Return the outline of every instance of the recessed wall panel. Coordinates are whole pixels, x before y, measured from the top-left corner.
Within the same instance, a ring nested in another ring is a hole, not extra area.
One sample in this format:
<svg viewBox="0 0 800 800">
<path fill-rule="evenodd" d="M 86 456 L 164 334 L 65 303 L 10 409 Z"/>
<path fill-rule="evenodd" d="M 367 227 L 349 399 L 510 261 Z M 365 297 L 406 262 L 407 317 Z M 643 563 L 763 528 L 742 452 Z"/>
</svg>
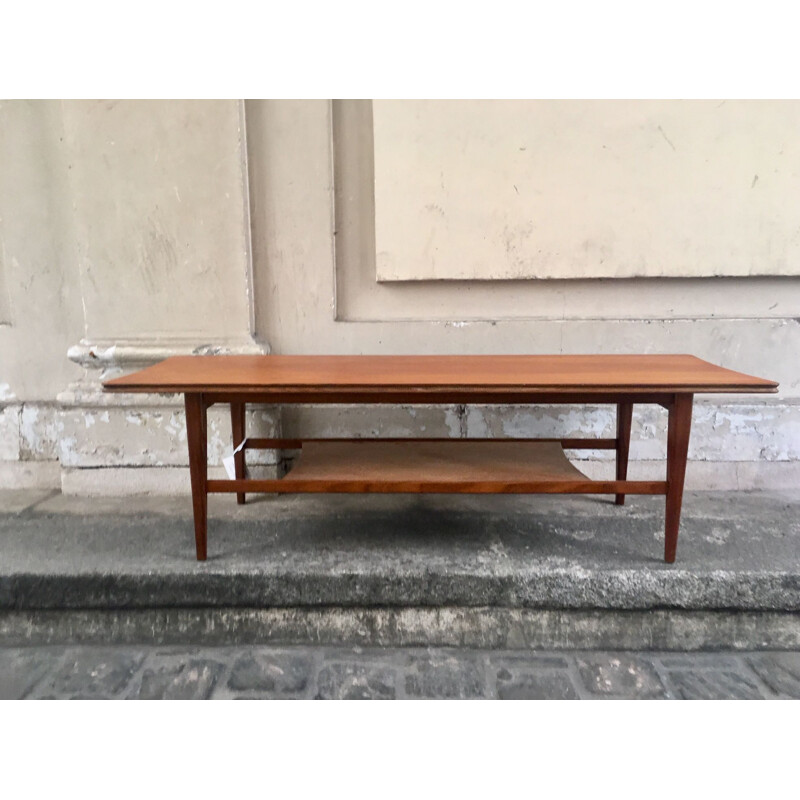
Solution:
<svg viewBox="0 0 800 800">
<path fill-rule="evenodd" d="M 378 281 L 692 277 L 800 274 L 800 226 L 795 208 L 800 189 L 800 101 L 380 101 L 373 102 L 374 137 L 376 268 Z"/>
</svg>

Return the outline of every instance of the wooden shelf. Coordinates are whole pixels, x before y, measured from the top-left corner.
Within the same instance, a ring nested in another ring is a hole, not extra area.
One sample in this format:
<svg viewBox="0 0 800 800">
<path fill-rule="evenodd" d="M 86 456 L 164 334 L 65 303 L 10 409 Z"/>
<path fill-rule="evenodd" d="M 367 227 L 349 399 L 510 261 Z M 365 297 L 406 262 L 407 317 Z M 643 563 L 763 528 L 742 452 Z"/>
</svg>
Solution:
<svg viewBox="0 0 800 800">
<path fill-rule="evenodd" d="M 407 491 L 418 491 L 429 485 L 451 488 L 483 485 L 496 487 L 567 482 L 585 482 L 590 480 L 569 462 L 559 442 L 446 441 L 416 442 L 364 440 L 366 441 L 307 442 L 291 470 L 281 481 L 290 492 L 293 484 L 338 484 L 363 485 L 368 492 L 381 486 L 408 487 Z"/>
<path fill-rule="evenodd" d="M 279 479 L 208 480 L 208 493 L 238 492 L 317 493 L 525 493 L 666 494 L 666 481 L 591 480 L 570 463 L 558 441 L 438 440 L 306 440 L 289 474 Z"/>
</svg>

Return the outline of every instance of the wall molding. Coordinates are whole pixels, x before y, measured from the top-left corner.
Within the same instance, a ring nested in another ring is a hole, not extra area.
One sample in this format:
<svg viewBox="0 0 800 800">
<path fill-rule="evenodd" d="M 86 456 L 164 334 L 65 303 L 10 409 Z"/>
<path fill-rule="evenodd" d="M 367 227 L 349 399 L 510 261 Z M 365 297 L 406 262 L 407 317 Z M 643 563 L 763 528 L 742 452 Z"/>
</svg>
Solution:
<svg viewBox="0 0 800 800">
<path fill-rule="evenodd" d="M 332 143 L 330 174 L 335 223 L 335 315 L 336 321 L 366 323 L 454 322 L 503 324 L 531 321 L 559 323 L 577 321 L 614 321 L 647 322 L 685 319 L 689 320 L 794 319 L 800 316 L 800 277 L 772 276 L 685 278 L 647 277 L 643 278 L 444 280 L 381 282 L 376 279 L 373 121 L 371 100 L 339 100 L 329 103 L 329 139 Z"/>
<path fill-rule="evenodd" d="M 227 354 L 245 355 L 268 354 L 270 350 L 268 345 L 257 342 L 251 338 L 247 338 L 217 342 L 203 342 L 200 337 L 184 338 L 159 337 L 151 339 L 129 340 L 93 340 L 81 339 L 79 343 L 68 348 L 67 356 L 70 360 L 88 369 L 132 368 L 152 364 L 172 356 L 183 355 L 216 355 Z"/>
</svg>

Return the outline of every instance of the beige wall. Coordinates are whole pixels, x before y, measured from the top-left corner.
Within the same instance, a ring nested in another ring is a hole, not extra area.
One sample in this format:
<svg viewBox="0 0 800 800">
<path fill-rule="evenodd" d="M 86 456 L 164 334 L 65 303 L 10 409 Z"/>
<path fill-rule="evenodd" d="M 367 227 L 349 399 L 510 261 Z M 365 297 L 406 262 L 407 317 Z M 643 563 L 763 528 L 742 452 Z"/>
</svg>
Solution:
<svg viewBox="0 0 800 800">
<path fill-rule="evenodd" d="M 0 419 L 0 482 L 10 485 L 61 485 L 69 491 L 93 491 L 100 486 L 124 488 L 171 490 L 185 487 L 185 432 L 180 397 L 115 398 L 101 393 L 100 378 L 181 352 L 266 352 L 253 336 L 251 259 L 242 106 L 238 101 L 68 101 L 10 102 L 0 106 L 0 236 L 9 297 L 9 324 L 0 328 L 0 385 L 4 386 Z M 212 415 L 212 463 L 219 464 L 229 421 L 222 413 Z"/>
<path fill-rule="evenodd" d="M 413 189 L 414 174 L 401 153 L 393 161 L 369 101 L 10 102 L 0 104 L 0 273 L 7 306 L 0 301 L 0 483 L 62 485 L 66 491 L 176 491 L 188 488 L 182 410 L 178 397 L 103 396 L 100 377 L 181 352 L 550 352 L 692 352 L 711 361 L 781 381 L 781 394 L 768 398 L 709 397 L 697 404 L 689 484 L 725 487 L 792 484 L 800 477 L 800 368 L 800 282 L 794 250 L 775 250 L 786 219 L 778 215 L 764 237 L 748 232 L 729 261 L 718 247 L 710 255 L 697 243 L 698 219 L 685 238 L 699 275 L 736 273 L 742 263 L 758 263 L 759 277 L 648 278 L 509 280 L 508 264 L 493 258 L 489 272 L 432 274 L 411 258 L 400 275 L 380 274 L 376 235 L 403 242 L 404 224 L 374 210 L 395 175 Z M 405 408 L 392 411 L 298 408 L 281 416 L 273 408 L 253 409 L 250 429 L 287 432 L 473 435 L 552 431 L 602 433 L 614 426 L 610 407 L 591 408 L 584 417 L 564 408 Z M 653 408 L 636 412 L 634 455 L 642 474 L 663 469 L 664 415 Z M 614 123 L 620 170 L 630 178 L 641 155 L 630 125 L 646 111 L 635 104 L 617 118 L 608 105 L 599 107 Z M 775 126 L 763 122 L 759 103 L 732 105 L 756 149 L 774 145 Z M 223 410 L 213 410 L 211 461 L 217 471 L 230 431 Z M 659 159 L 676 156 L 675 186 L 699 180 L 655 128 Z M 478 248 L 482 227 L 464 231 L 462 207 L 453 247 Z M 663 171 L 653 170 L 637 189 L 650 201 L 663 190 Z M 685 108 L 682 127 L 662 127 L 676 149 L 686 143 L 676 131 L 699 137 Z M 699 183 L 697 202 L 717 210 L 720 187 Z M 625 217 L 610 217 L 615 241 L 633 241 Z M 509 104 L 503 113 L 515 124 L 540 107 Z M 752 189 L 775 199 L 778 190 L 765 169 Z M 559 117 L 548 107 L 550 145 L 557 149 Z M 569 191 L 597 190 L 575 175 Z M 567 113 L 585 120 L 586 105 L 567 105 Z M 784 119 L 797 115 L 800 104 L 781 105 Z M 381 104 L 384 121 L 403 107 Z M 586 469 L 606 470 L 600 452 Z M 263 470 L 273 469 L 274 455 L 263 454 Z M 557 236 L 569 245 L 570 230 L 562 225 Z M 731 200 L 737 212 L 747 217 L 745 206 Z"/>
<path fill-rule="evenodd" d="M 63 127 L 59 104 L 50 102 L 2 101 L 0 108 L 0 269 L 5 273 L 8 307 L 5 326 L 0 327 L 0 385 L 9 384 L 7 391 L 20 400 L 53 400 L 58 392 L 81 371 L 65 357 L 66 349 L 84 333 L 79 278 L 75 253 L 72 207 L 68 185 L 69 161 L 63 147 Z"/>
<path fill-rule="evenodd" d="M 232 101 L 179 102 L 66 102 L 62 106 L 65 151 L 69 160 L 69 189 L 75 220 L 74 236 L 87 334 L 92 340 L 114 342 L 121 339 L 159 342 L 174 337 L 216 342 L 249 336 L 249 234 L 244 193 L 240 104 Z"/>
<path fill-rule="evenodd" d="M 378 279 L 387 281 L 520 278 L 679 277 L 800 274 L 800 237 L 793 205 L 800 191 L 800 104 L 790 101 L 526 101 L 377 101 L 373 104 L 375 171 L 375 220 Z"/>
<path fill-rule="evenodd" d="M 374 214 L 369 188 L 374 180 L 370 104 L 362 101 L 259 101 L 247 103 L 257 325 L 276 352 L 530 352 L 534 353 L 627 352 L 693 352 L 712 361 L 758 374 L 766 373 L 783 384 L 781 398 L 795 400 L 800 392 L 800 373 L 793 357 L 800 344 L 800 327 L 795 318 L 800 307 L 800 282 L 795 278 L 729 278 L 682 280 L 650 279 L 542 281 L 489 280 L 380 283 L 375 279 Z"/>
</svg>

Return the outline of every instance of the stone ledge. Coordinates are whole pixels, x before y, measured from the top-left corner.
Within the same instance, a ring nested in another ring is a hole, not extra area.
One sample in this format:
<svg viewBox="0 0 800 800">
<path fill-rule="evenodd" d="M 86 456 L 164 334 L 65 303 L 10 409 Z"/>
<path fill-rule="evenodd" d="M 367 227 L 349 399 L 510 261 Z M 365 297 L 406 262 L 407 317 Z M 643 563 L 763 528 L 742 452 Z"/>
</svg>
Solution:
<svg viewBox="0 0 800 800">
<path fill-rule="evenodd" d="M 27 506 L 15 492 L 0 515 L 0 608 L 17 611 L 205 608 L 214 613 L 224 608 L 333 610 L 395 608 L 484 608 L 513 611 L 684 613 L 797 612 L 800 608 L 800 497 L 795 493 L 687 493 L 676 565 L 663 563 L 663 499 L 637 496 L 621 508 L 600 497 L 510 496 L 262 496 L 240 508 L 230 496 L 210 497 L 209 561 L 195 562 L 190 498 L 84 498 L 33 495 Z"/>
<path fill-rule="evenodd" d="M 264 355 L 269 353 L 269 346 L 255 341 L 250 336 L 243 336 L 211 342 L 203 342 L 197 337 L 188 338 L 161 335 L 157 338 L 127 339 L 100 341 L 82 340 L 68 349 L 67 356 L 70 360 L 88 369 L 131 369 L 149 365 L 173 356 L 234 354 L 239 355 Z"/>
<path fill-rule="evenodd" d="M 43 611 L 0 611 L 0 643 L 3 647 L 66 644 L 232 645 L 281 644 L 392 647 L 463 647 L 483 649 L 591 649 L 685 651 L 716 650 L 796 650 L 800 648 L 800 615 L 796 613 L 715 611 L 711 612 L 661 611 L 633 612 L 475 608 L 355 608 L 203 609 L 127 609 Z"/>
<path fill-rule="evenodd" d="M 58 461 L 44 461 L 33 460 L 29 461 L 0 461 L 0 484 L 3 488 L 3 491 L 48 489 L 55 490 L 59 489 L 61 482 L 61 471 Z"/>
</svg>

